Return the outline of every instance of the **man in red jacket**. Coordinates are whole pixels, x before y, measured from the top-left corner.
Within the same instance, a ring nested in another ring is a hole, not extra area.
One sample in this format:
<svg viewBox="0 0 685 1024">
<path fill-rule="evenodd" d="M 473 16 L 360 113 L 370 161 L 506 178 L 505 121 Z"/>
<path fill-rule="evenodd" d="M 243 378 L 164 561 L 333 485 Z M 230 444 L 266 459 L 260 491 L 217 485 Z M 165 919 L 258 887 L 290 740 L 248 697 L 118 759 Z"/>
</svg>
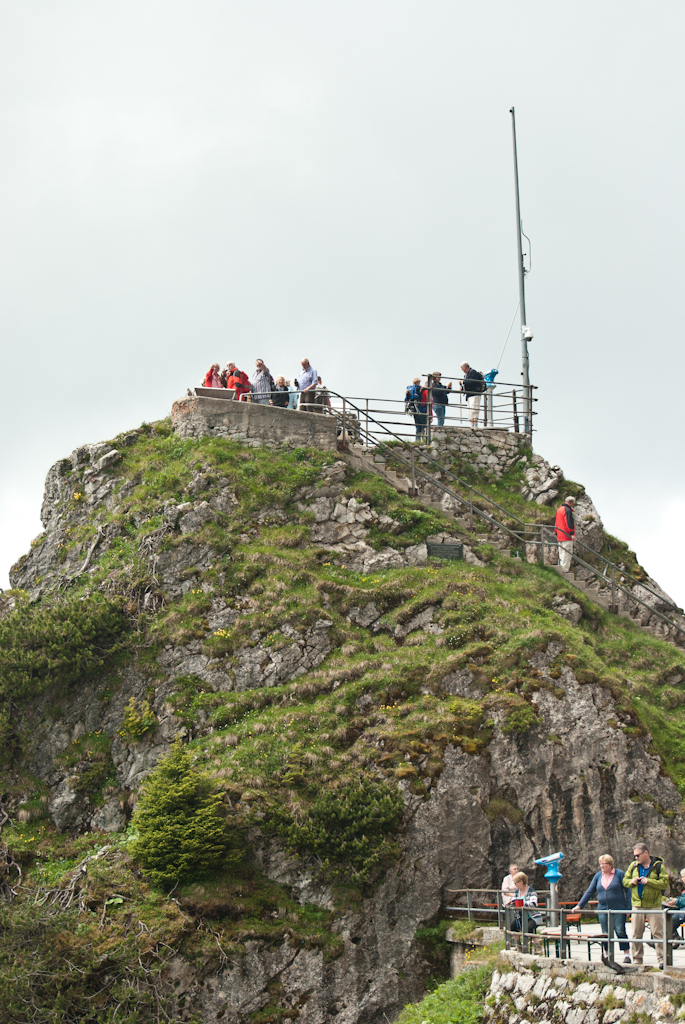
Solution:
<svg viewBox="0 0 685 1024">
<path fill-rule="evenodd" d="M 574 496 L 568 496 L 562 506 L 557 510 L 555 522 L 555 529 L 558 541 L 560 566 L 563 572 L 570 572 L 575 537 L 574 510 L 575 500 Z"/>
</svg>

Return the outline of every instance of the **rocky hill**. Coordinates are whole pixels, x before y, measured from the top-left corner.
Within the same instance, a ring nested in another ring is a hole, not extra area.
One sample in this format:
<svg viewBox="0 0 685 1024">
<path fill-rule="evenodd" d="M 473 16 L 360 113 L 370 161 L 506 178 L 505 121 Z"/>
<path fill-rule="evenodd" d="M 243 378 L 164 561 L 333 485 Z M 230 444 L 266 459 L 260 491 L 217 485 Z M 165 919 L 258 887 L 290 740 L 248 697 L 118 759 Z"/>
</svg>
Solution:
<svg viewBox="0 0 685 1024">
<path fill-rule="evenodd" d="M 527 562 L 423 500 L 398 492 L 382 464 L 373 473 L 335 452 L 281 445 L 268 448 L 216 436 L 179 437 L 165 420 L 100 444 L 83 446 L 49 470 L 41 515 L 45 529 L 14 568 L 0 621 L 3 845 L 0 964 L 0 1021 L 277 1021 L 285 1017 L 313 1024 L 392 1020 L 441 967 L 422 938 L 439 919 L 449 886 L 497 886 L 511 858 L 532 869 L 532 858 L 560 848 L 567 854 L 563 893 L 578 896 L 601 851 L 627 861 L 636 837 L 646 837 L 674 872 L 681 867 L 685 765 L 685 656 L 680 648 L 597 606 L 550 568 Z M 572 490 L 585 502 L 584 529 L 599 550 L 619 552 L 627 569 L 648 578 L 626 546 L 606 535 L 590 499 L 555 467 L 520 446 L 493 462 L 456 449 L 450 457 L 484 489 L 547 522 L 554 491 Z M 465 544 L 465 561 L 428 559 L 426 542 L 458 536 Z M 171 843 L 155 860 L 143 838 L 149 820 Z M 165 791 L 179 804 L 161 807 Z"/>
</svg>

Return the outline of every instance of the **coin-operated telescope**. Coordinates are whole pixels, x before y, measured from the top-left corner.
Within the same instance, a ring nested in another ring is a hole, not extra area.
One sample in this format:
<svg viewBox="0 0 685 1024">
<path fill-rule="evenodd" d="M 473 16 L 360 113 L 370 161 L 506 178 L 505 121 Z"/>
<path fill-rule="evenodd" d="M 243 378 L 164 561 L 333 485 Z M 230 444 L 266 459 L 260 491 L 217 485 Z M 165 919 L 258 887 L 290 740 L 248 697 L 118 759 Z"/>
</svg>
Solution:
<svg viewBox="0 0 685 1024">
<path fill-rule="evenodd" d="M 550 910 L 557 911 L 559 907 L 557 887 L 558 881 L 563 877 L 559 869 L 559 863 L 564 857 L 563 851 L 558 852 L 535 860 L 536 864 L 548 867 L 544 877 L 549 882 L 550 890 Z M 558 914 L 552 914 L 550 922 L 552 926 L 558 926 Z"/>
</svg>

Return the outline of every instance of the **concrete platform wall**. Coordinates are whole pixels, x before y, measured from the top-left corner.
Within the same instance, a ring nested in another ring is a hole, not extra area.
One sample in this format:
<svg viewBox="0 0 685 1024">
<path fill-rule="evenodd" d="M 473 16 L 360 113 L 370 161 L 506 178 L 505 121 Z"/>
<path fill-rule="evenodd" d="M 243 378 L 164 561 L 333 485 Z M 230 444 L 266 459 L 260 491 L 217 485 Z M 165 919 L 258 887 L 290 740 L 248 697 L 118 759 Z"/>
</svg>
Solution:
<svg viewBox="0 0 685 1024">
<path fill-rule="evenodd" d="M 258 404 L 200 397 L 186 397 L 173 402 L 171 416 L 173 429 L 182 438 L 209 436 L 230 438 L 249 445 L 273 447 L 284 445 L 295 447 L 316 447 L 322 449 L 335 450 L 337 446 L 337 425 L 334 417 L 318 413 L 302 412 Z"/>
</svg>

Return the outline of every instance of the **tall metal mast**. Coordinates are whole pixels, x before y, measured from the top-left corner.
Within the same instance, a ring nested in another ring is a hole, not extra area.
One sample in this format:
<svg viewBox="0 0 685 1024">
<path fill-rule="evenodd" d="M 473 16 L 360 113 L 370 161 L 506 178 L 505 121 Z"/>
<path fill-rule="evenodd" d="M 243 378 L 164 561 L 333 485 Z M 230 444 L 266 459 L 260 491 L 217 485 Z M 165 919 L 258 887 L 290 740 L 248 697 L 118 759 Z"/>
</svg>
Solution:
<svg viewBox="0 0 685 1024">
<path fill-rule="evenodd" d="M 526 272 L 523 260 L 522 237 L 522 224 L 520 210 L 519 185 L 515 115 L 513 106 L 510 110 L 512 122 L 512 132 L 514 167 L 518 262 L 519 292 L 521 332 L 523 393 L 525 432 L 532 435 L 532 407 L 529 370 L 528 340 L 532 337 L 532 332 L 528 329 L 526 321 L 525 292 L 524 280 Z"/>
</svg>

